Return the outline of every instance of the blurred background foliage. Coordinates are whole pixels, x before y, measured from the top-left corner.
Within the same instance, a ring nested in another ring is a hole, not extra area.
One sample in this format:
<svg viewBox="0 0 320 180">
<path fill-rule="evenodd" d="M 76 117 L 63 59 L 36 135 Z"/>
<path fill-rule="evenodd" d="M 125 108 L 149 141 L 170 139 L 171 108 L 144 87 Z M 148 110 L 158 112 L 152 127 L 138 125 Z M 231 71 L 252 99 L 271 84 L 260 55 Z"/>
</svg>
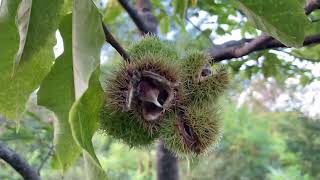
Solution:
<svg viewBox="0 0 320 180">
<path fill-rule="evenodd" d="M 298 112 L 276 112 L 252 110 L 245 106 L 237 108 L 233 100 L 224 96 L 221 105 L 223 109 L 222 115 L 224 120 L 223 136 L 219 145 L 211 152 L 205 156 L 193 159 L 183 158 L 179 160 L 181 179 L 212 179 L 212 178 L 225 180 L 234 179 L 270 179 L 274 180 L 291 179 L 297 180 L 306 179 L 320 179 L 320 157 L 320 121 L 316 119 L 311 119 L 304 116 Z M 1 128 L 0 140 L 8 144 L 25 158 L 34 167 L 40 167 L 42 163 L 45 163 L 41 171 L 42 179 L 62 179 L 60 172 L 53 169 L 50 159 L 46 163 L 44 160 L 50 151 L 50 143 L 52 136 L 52 131 L 50 127 L 50 123 L 44 120 L 48 118 L 42 118 L 36 112 L 33 108 L 28 114 L 18 130 L 16 129 L 14 124 L 6 123 L 2 123 Z M 108 173 L 112 179 L 138 179 L 155 179 L 155 151 L 153 148 L 147 149 L 133 149 L 98 132 L 94 138 L 94 142 L 98 156 L 103 167 Z M 81 157 L 75 166 L 70 169 L 64 177 L 64 179 L 83 179 L 84 175 L 81 169 L 83 165 Z M 19 179 L 15 172 L 7 165 L 0 161 L 0 179 L 6 180 Z"/>
<path fill-rule="evenodd" d="M 211 179 L 226 180 L 266 179 L 271 180 L 313 180 L 320 179 L 320 128 L 319 111 L 315 104 L 320 91 L 319 79 L 320 73 L 315 67 L 319 67 L 320 56 L 319 45 L 296 49 L 285 49 L 281 48 L 256 52 L 242 58 L 222 62 L 230 71 L 232 78 L 231 88 L 221 100 L 221 107 L 224 125 L 220 144 L 206 156 L 195 159 L 183 158 L 179 160 L 181 179 L 196 179 L 207 180 Z M 250 24 L 242 13 L 233 6 L 233 2 L 229 0 L 192 0 L 188 1 L 170 0 L 160 1 L 152 0 L 154 14 L 158 19 L 160 36 L 163 40 L 174 41 L 181 52 L 191 49 L 206 50 L 211 47 L 215 47 L 227 41 L 253 38 L 261 33 Z M 36 105 L 36 96 L 32 95 L 29 100 L 27 111 L 20 122 L 8 121 L 0 117 L 0 139 L 20 154 L 34 167 L 39 169 L 43 179 L 63 179 L 74 180 L 83 179 L 83 161 L 80 157 L 77 164 L 73 167 L 62 177 L 61 172 L 55 170 L 51 160 L 54 117 L 52 113 Z M 112 179 L 131 180 L 144 180 L 155 179 L 155 149 L 131 149 L 126 145 L 116 141 L 103 134 L 97 133 L 94 138 L 94 143 L 99 160 Z M 120 43 L 126 48 L 133 42 L 140 38 L 139 32 L 128 16 L 123 10 L 116 0 L 95 0 L 96 4 L 104 16 L 104 20 Z M 102 48 L 101 59 L 103 74 L 101 78 L 103 84 L 103 77 L 107 76 L 112 64 L 119 63 L 122 58 L 106 43 Z M 21 178 L 6 164 L 0 160 L 0 180 L 13 180 Z M 310 30 L 310 35 L 320 31 L 320 12 L 311 13 L 311 19 L 316 22 Z M 310 102 L 303 95 L 312 93 Z"/>
</svg>

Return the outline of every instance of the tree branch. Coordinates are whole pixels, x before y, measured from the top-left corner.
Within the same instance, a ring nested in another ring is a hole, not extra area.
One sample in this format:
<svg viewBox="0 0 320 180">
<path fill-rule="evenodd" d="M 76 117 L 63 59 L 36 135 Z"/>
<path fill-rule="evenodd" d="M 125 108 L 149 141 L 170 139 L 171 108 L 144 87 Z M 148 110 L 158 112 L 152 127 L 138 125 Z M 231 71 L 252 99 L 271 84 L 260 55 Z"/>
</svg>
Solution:
<svg viewBox="0 0 320 180">
<path fill-rule="evenodd" d="M 124 49 L 113 36 L 109 30 L 108 29 L 106 25 L 102 22 L 102 25 L 105 36 L 106 41 L 112 45 L 116 50 L 123 58 L 125 60 L 129 62 L 130 62 L 130 59 L 128 54 L 127 53 Z"/>
<path fill-rule="evenodd" d="M 137 0 L 136 3 L 136 7 L 138 14 L 142 19 L 146 26 L 147 26 L 148 30 L 147 34 L 150 34 L 157 35 L 157 31 L 158 23 L 156 18 L 152 13 L 152 5 L 150 1 L 151 0 Z M 144 35 L 146 34 L 145 32 Z"/>
<path fill-rule="evenodd" d="M 128 13 L 140 31 L 142 35 L 151 34 L 157 34 L 157 25 L 156 18 L 152 15 L 151 10 L 152 7 L 150 2 L 146 0 L 143 0 L 137 1 L 137 10 L 136 10 L 131 6 L 127 0 L 118 0 L 118 1 L 121 5 Z M 130 58 L 129 56 L 124 49 L 113 36 L 104 23 L 102 21 L 102 24 L 106 40 L 108 42 L 112 45 L 123 58 L 125 60 L 129 62 L 130 62 Z"/>
<path fill-rule="evenodd" d="M 214 61 L 221 61 L 227 59 L 237 58 L 242 57 L 256 51 L 264 50 L 274 48 L 287 47 L 281 43 L 273 38 L 264 34 L 254 39 L 245 39 L 238 41 L 233 41 L 227 42 L 221 45 L 215 46 L 209 49 L 209 54 Z M 151 10 L 151 3 L 147 0 L 141 0 L 137 2 L 137 11 L 125 0 L 118 0 L 119 2 L 127 12 L 142 33 L 143 34 L 151 33 L 156 35 L 156 28 L 154 28 L 155 21 L 152 17 Z M 320 0 L 307 0 L 304 8 L 307 15 L 317 9 L 320 9 Z M 319 43 L 319 39 L 318 34 L 314 36 L 310 36 L 305 39 L 304 46 L 312 44 Z M 153 22 L 148 27 L 147 23 L 149 22 Z"/>
<path fill-rule="evenodd" d="M 157 180 L 178 180 L 179 178 L 179 172 L 178 168 L 177 159 L 174 154 L 167 149 L 165 148 L 163 143 L 159 141 L 157 144 Z"/>
<path fill-rule="evenodd" d="M 154 30 L 149 27 L 148 26 L 145 22 L 143 18 L 136 10 L 136 9 L 129 4 L 128 0 L 118 0 L 118 1 L 121 5 L 127 12 L 142 34 L 146 34 L 155 32 Z"/>
<path fill-rule="evenodd" d="M 226 45 L 232 43 L 228 42 L 227 42 L 221 45 L 219 45 L 209 49 L 209 56 L 211 57 L 212 61 L 212 62 L 216 62 L 228 59 L 237 58 L 242 57 L 251 53 L 255 51 L 259 51 L 269 49 L 275 48 L 286 47 L 285 45 L 271 37 L 264 35 L 264 34 L 254 39 L 253 39 L 246 43 L 240 43 L 241 41 L 243 42 L 244 40 L 236 41 L 232 41 L 234 45 Z M 307 15 L 317 9 L 320 9 L 320 0 L 307 0 L 304 8 Z M 315 35 L 306 37 L 304 42 L 303 45 L 305 46 L 317 43 L 320 43 L 320 34 Z"/>
<path fill-rule="evenodd" d="M 36 171 L 33 170 L 24 159 L 23 159 L 16 153 L 11 149 L 9 148 L 4 144 L 0 141 L 0 158 L 4 160 L 6 162 L 13 168 L 26 180 L 40 180 L 40 178 Z"/>
<path fill-rule="evenodd" d="M 276 48 L 286 47 L 286 46 L 277 40 L 273 39 L 268 39 L 267 37 L 261 36 L 257 38 L 256 38 L 245 44 L 232 46 L 230 47 L 225 48 L 221 48 L 221 49 L 216 47 L 209 49 L 209 55 L 213 61 L 217 62 L 220 61 L 229 59 L 242 57 L 251 53 L 255 51 L 259 51 L 264 50 Z M 304 42 L 303 45 L 306 46 L 318 43 L 320 43 L 320 34 L 310 36 L 306 37 Z"/>
<path fill-rule="evenodd" d="M 317 9 L 320 9 L 320 0 L 307 0 L 304 8 L 305 10 L 305 12 L 307 15 L 312 14 L 310 13 Z"/>
</svg>

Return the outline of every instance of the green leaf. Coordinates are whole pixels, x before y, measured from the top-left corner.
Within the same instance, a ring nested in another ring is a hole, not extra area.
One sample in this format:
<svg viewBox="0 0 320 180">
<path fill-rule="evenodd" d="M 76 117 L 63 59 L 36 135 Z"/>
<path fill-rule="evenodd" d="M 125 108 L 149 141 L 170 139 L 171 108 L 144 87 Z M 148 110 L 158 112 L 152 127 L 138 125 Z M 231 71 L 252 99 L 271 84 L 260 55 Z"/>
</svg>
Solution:
<svg viewBox="0 0 320 180">
<path fill-rule="evenodd" d="M 122 12 L 122 8 L 118 3 L 116 0 L 110 0 L 107 5 L 104 16 L 104 21 L 108 23 L 109 24 L 111 24 L 115 22 L 117 18 L 121 13 Z"/>
<path fill-rule="evenodd" d="M 296 0 L 280 0 L 282 1 L 274 0 L 257 1 L 255 0 L 236 0 L 239 7 L 246 15 L 256 28 L 261 30 L 267 33 L 273 37 L 277 39 L 287 46 L 292 47 L 298 47 L 302 46 L 304 40 L 305 34 L 305 30 L 310 24 L 309 20 L 305 14 L 300 2 Z"/>
<path fill-rule="evenodd" d="M 15 18 L 17 11 L 18 0 L 3 0 L 0 11 L 0 71 L 2 73 L 0 77 L 1 86 L 0 91 L 0 113 L 10 119 L 14 119 L 18 118 L 25 108 L 25 104 L 28 99 L 30 94 L 38 87 L 42 80 L 49 71 L 54 59 L 53 48 L 55 44 L 55 33 L 58 25 L 60 9 L 63 4 L 63 0 L 33 0 L 28 28 L 28 32 L 18 68 L 17 66 L 13 74 L 13 69 L 17 52 L 19 47 L 19 43 L 18 30 L 15 24 Z"/>
<path fill-rule="evenodd" d="M 64 4 L 62 12 L 63 16 L 64 15 L 72 13 L 72 8 L 73 0 L 64 0 Z"/>
<path fill-rule="evenodd" d="M 102 30 L 101 17 L 99 12 L 91 0 L 75 0 L 73 8 L 73 26 L 72 30 L 73 40 L 73 69 L 76 101 L 73 105 L 69 114 L 69 122 L 71 125 L 72 132 L 74 137 L 80 146 L 84 149 L 83 153 L 86 161 L 86 171 L 89 179 L 93 179 L 97 180 L 102 179 L 106 179 L 105 173 L 101 167 L 94 151 L 91 139 L 98 127 L 99 117 L 99 113 L 104 100 L 104 94 L 99 81 L 100 67 L 99 68 L 100 51 L 104 41 L 104 34 Z"/>
<path fill-rule="evenodd" d="M 21 1 L 21 2 L 18 9 L 17 16 L 17 24 L 19 32 L 20 40 L 19 49 L 17 53 L 14 67 L 15 69 L 18 65 L 21 59 L 25 45 L 27 37 L 28 30 L 30 19 L 31 10 L 32 6 L 32 0 L 23 0 L 25 1 Z"/>
<path fill-rule="evenodd" d="M 101 17 L 99 12 L 91 0 L 74 0 L 73 13 L 73 22 L 72 33 L 74 38 L 73 41 L 73 62 L 75 89 L 75 95 L 77 100 L 84 93 L 88 87 L 89 80 L 91 75 L 96 68 L 100 63 L 100 51 L 102 46 L 104 42 L 104 34 L 102 28 L 101 21 Z"/>
<path fill-rule="evenodd" d="M 64 47 L 64 51 L 62 55 L 56 60 L 54 65 L 51 71 L 48 75 L 44 80 L 38 92 L 38 104 L 44 106 L 55 113 L 57 119 L 54 130 L 55 131 L 54 136 L 55 156 L 54 161 L 56 160 L 59 162 L 53 162 L 60 165 L 58 166 L 65 172 L 73 164 L 80 154 L 81 150 L 74 140 L 69 122 L 69 111 L 71 107 L 75 100 L 75 94 L 73 73 L 72 54 L 72 15 L 70 14 L 63 18 L 59 29 L 61 33 L 63 39 Z"/>
<path fill-rule="evenodd" d="M 226 33 L 224 29 L 222 27 L 218 27 L 216 31 L 217 34 L 220 35 L 224 35 Z"/>
<path fill-rule="evenodd" d="M 182 32 L 186 32 L 186 30 L 185 21 L 178 17 L 179 16 L 173 15 L 175 16 L 172 16 L 174 21 L 180 28 Z"/>
<path fill-rule="evenodd" d="M 237 60 L 235 61 L 230 61 L 228 64 L 231 68 L 233 72 L 238 73 L 240 68 L 241 68 L 241 67 L 246 61 Z"/>
<path fill-rule="evenodd" d="M 300 84 L 303 86 L 305 86 L 311 82 L 311 79 L 306 75 L 302 75 L 300 78 Z"/>
<path fill-rule="evenodd" d="M 15 23 L 15 18 L 18 8 L 20 0 L 2 0 L 1 4 L 0 5 L 0 43 L 0 71 L 5 73 L 4 76 L 0 77 L 1 82 L 3 82 L 5 77 L 6 78 L 10 78 L 10 74 L 14 64 L 14 58 L 19 47 L 19 37 L 18 30 Z M 1 94 L 3 90 L 0 90 L 0 102 L 2 101 L 1 100 L 5 94 Z M 0 112 L 4 110 L 0 107 L 1 111 Z"/>
<path fill-rule="evenodd" d="M 28 57 L 31 56 L 44 46 L 48 39 L 53 39 L 56 30 L 59 23 L 60 13 L 63 6 L 64 0 L 56 0 L 52 1 L 46 0 L 23 0 L 19 6 L 17 17 L 17 23 L 20 36 L 20 45 L 17 53 L 16 64 L 17 66 L 21 60 L 28 61 Z M 52 45 L 56 44 L 53 40 Z"/>
<path fill-rule="evenodd" d="M 265 58 L 262 64 L 262 72 L 265 78 L 272 77 L 276 77 L 279 71 L 279 67 L 281 63 L 281 62 L 277 57 L 276 55 L 271 53 L 267 53 L 266 55 L 265 53 Z"/>
<path fill-rule="evenodd" d="M 165 34 L 169 32 L 170 26 L 170 21 L 168 16 L 163 16 L 165 17 L 161 18 L 160 23 L 160 32 L 163 34 Z"/>
<path fill-rule="evenodd" d="M 180 18 L 184 20 L 185 18 L 186 11 L 188 6 L 188 1 L 186 0 L 173 0 L 173 1 L 174 13 L 178 15 Z"/>
<path fill-rule="evenodd" d="M 99 79 L 100 71 L 99 66 L 96 71 L 92 74 L 90 82 L 89 88 L 77 102 L 73 106 L 70 112 L 70 123 L 72 128 L 73 134 L 79 145 L 85 150 L 83 154 L 87 154 L 86 160 L 90 160 L 85 164 L 90 166 L 86 167 L 88 176 L 89 175 L 88 179 L 104 179 L 103 176 L 96 177 L 96 172 L 100 172 L 97 174 L 104 174 L 104 172 L 100 165 L 99 161 L 95 154 L 92 142 L 91 140 L 94 134 L 99 127 L 99 113 L 103 105 L 104 99 L 104 92 L 101 86 Z M 93 175 L 95 176 L 90 176 L 90 174 Z"/>
<path fill-rule="evenodd" d="M 60 165 L 65 171 L 75 161 L 79 154 L 79 146 L 84 149 L 83 153 L 86 161 L 86 171 L 88 175 L 88 179 L 105 179 L 106 176 L 100 165 L 93 148 L 91 140 L 94 133 L 98 127 L 99 112 L 104 100 L 104 95 L 99 80 L 100 69 L 99 68 L 100 50 L 104 41 L 104 35 L 102 30 L 100 14 L 91 0 L 74 2 L 72 20 L 70 15 L 66 16 L 62 21 L 60 29 L 64 42 L 64 52 L 57 60 L 52 70 L 43 83 L 39 91 L 39 103 L 54 111 L 58 118 L 55 128 L 55 139 L 56 149 L 55 160 L 58 160 Z"/>
<path fill-rule="evenodd" d="M 208 38 L 210 38 L 211 32 L 212 34 L 212 29 L 206 29 L 202 31 L 201 34 Z"/>
<path fill-rule="evenodd" d="M 310 46 L 298 49 L 293 49 L 292 54 L 296 57 L 307 60 L 307 61 L 314 62 L 320 62 L 320 45 L 316 45 L 314 46 Z"/>
</svg>

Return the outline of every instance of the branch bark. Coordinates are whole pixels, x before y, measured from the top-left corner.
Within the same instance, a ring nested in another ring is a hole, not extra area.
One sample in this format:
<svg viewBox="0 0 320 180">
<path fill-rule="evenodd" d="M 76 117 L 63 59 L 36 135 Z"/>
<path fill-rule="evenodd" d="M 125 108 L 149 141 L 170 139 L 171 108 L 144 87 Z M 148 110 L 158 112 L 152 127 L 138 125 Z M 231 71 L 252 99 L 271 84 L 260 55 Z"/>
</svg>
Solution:
<svg viewBox="0 0 320 180">
<path fill-rule="evenodd" d="M 179 178 L 179 171 L 177 162 L 177 158 L 174 155 L 174 154 L 164 147 L 163 143 L 159 141 L 157 144 L 157 179 L 160 180 L 178 180 Z"/>
<path fill-rule="evenodd" d="M 26 180 L 40 180 L 40 178 L 36 171 L 32 169 L 26 161 L 15 152 L 4 144 L 5 143 L 0 142 L 0 158 L 4 160 L 6 162 L 13 168 Z"/>
<path fill-rule="evenodd" d="M 154 25 L 146 23 L 146 22 L 150 22 L 155 20 L 154 16 L 151 14 L 148 15 L 148 12 L 151 12 L 151 3 L 147 0 L 145 0 L 137 1 L 137 10 L 129 4 L 128 0 L 118 0 L 118 1 L 121 5 L 124 8 L 131 18 L 136 25 L 139 30 L 142 34 L 146 34 L 151 33 L 156 34 L 157 30 L 156 32 L 157 25 L 156 24 Z M 143 7 L 143 9 L 138 9 L 141 7 Z"/>
<path fill-rule="evenodd" d="M 317 9 L 320 9 L 320 0 L 307 0 L 305 4 L 305 7 L 304 8 L 307 15 L 308 15 L 312 12 Z"/>
<path fill-rule="evenodd" d="M 212 61 L 216 62 L 229 59 L 242 57 L 256 51 L 258 51 L 277 48 L 286 47 L 286 46 L 277 40 L 273 39 L 269 39 L 265 36 L 261 36 L 259 37 L 251 40 L 250 42 L 239 45 L 237 44 L 241 44 L 235 42 L 236 45 L 228 47 L 225 47 L 225 44 L 220 46 L 225 48 L 223 48 L 215 47 L 208 50 L 209 56 L 211 57 Z M 306 46 L 318 43 L 320 43 L 320 34 L 310 36 L 306 37 L 303 46 Z"/>
<path fill-rule="evenodd" d="M 125 60 L 129 62 L 130 62 L 130 60 L 129 56 L 125 50 L 124 49 L 113 36 L 105 24 L 102 21 L 102 25 L 105 36 L 106 41 L 112 45 L 116 50 L 123 58 Z"/>
</svg>

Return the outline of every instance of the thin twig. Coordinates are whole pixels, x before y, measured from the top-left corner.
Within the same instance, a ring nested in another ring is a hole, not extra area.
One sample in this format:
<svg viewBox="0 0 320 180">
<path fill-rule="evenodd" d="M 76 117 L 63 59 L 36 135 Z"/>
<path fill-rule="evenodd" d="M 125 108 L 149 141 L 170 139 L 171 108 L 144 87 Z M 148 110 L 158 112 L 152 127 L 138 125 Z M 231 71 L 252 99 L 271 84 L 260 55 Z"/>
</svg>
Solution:
<svg viewBox="0 0 320 180">
<path fill-rule="evenodd" d="M 200 27 L 199 27 L 195 24 L 187 17 L 186 16 L 186 20 L 196 29 L 205 37 L 206 37 L 212 46 L 214 46 L 214 44 L 211 39 L 210 36 L 205 35 L 201 29 Z"/>
<path fill-rule="evenodd" d="M 37 171 L 40 176 L 40 174 L 41 170 L 48 160 L 53 154 L 54 146 L 51 144 L 50 144 L 48 153 L 47 154 L 43 160 L 42 161 Z"/>
<path fill-rule="evenodd" d="M 0 158 L 4 160 L 6 162 L 13 168 L 26 180 L 40 180 L 40 178 L 38 174 L 22 157 L 4 144 L 0 140 Z"/>
<path fill-rule="evenodd" d="M 130 59 L 128 54 L 127 53 L 124 49 L 113 36 L 109 30 L 108 29 L 106 25 L 102 22 L 102 25 L 105 36 L 106 41 L 112 45 L 116 50 L 123 58 L 125 60 L 129 62 L 130 62 Z"/>
</svg>

